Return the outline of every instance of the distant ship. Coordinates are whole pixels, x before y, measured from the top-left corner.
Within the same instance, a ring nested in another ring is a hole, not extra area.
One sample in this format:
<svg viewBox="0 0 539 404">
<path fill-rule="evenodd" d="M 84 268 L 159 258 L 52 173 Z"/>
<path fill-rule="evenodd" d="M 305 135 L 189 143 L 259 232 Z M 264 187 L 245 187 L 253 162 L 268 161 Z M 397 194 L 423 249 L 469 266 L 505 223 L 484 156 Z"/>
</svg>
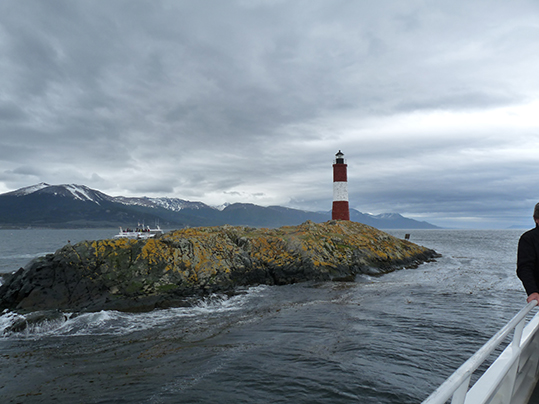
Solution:
<svg viewBox="0 0 539 404">
<path fill-rule="evenodd" d="M 144 225 L 140 226 L 139 224 L 135 229 L 125 228 L 127 229 L 120 228 L 119 234 L 115 235 L 114 238 L 142 239 L 146 239 L 153 238 L 157 235 L 161 235 L 163 232 L 158 225 L 153 229 L 148 226 L 144 227 Z"/>
</svg>

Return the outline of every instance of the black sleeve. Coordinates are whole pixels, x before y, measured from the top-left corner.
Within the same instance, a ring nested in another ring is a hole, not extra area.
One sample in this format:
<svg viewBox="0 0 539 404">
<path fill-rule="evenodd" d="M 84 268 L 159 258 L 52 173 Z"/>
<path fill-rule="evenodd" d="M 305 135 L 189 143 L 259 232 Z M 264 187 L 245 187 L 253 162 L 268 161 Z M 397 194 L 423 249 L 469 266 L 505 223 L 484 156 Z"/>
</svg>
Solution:
<svg viewBox="0 0 539 404">
<path fill-rule="evenodd" d="M 519 241 L 517 259 L 517 275 L 522 282 L 526 291 L 527 295 L 529 295 L 535 292 L 539 293 L 539 288 L 537 285 L 535 274 L 537 257 L 536 256 L 536 251 L 532 237 L 528 234 L 524 234 Z"/>
</svg>

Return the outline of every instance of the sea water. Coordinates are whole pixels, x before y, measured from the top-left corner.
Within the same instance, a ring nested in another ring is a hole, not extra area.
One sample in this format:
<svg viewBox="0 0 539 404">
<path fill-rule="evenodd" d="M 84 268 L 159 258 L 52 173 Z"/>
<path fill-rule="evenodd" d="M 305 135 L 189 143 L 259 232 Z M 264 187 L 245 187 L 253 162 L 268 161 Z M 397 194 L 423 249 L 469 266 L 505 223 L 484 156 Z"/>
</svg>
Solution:
<svg viewBox="0 0 539 404">
<path fill-rule="evenodd" d="M 75 243 L 85 240 L 93 240 L 111 238 L 119 231 L 115 229 L 79 229 L 55 230 L 39 228 L 40 229 L 0 229 L 0 274 L 13 272 L 24 266 L 32 259 L 41 256 L 54 252 L 68 243 Z"/>
<path fill-rule="evenodd" d="M 388 232 L 400 238 L 409 232 L 411 241 L 436 250 L 442 257 L 413 269 L 403 269 L 377 277 L 360 275 L 354 283 L 311 282 L 285 286 L 257 286 L 246 289 L 234 297 L 211 296 L 190 308 L 174 308 L 137 314 L 106 311 L 78 315 L 67 313 L 17 332 L 3 332 L 24 316 L 7 311 L 0 316 L 0 402 L 5 403 L 301 403 L 419 403 L 525 305 L 525 293 L 515 273 L 516 249 L 521 230 L 396 230 Z M 4 273 L 16 270 L 36 254 L 52 252 L 67 242 L 111 236 L 115 231 L 49 230 L 31 231 L 1 230 L 0 262 Z"/>
</svg>

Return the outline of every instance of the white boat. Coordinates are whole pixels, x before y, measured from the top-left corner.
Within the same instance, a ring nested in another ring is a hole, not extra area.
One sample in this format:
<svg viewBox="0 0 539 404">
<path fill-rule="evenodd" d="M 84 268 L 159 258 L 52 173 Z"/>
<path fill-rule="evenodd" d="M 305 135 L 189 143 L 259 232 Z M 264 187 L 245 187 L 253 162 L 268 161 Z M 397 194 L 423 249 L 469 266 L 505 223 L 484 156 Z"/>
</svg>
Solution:
<svg viewBox="0 0 539 404">
<path fill-rule="evenodd" d="M 120 229 L 119 234 L 115 235 L 114 238 L 142 239 L 147 239 L 152 238 L 163 233 L 158 224 L 155 229 L 151 229 L 149 225 L 145 227 L 140 225 L 133 229 L 125 228 L 124 230 L 121 226 Z"/>
<path fill-rule="evenodd" d="M 422 404 L 444 404 L 451 398 L 451 404 L 532 404 L 537 403 L 535 399 L 537 392 L 534 393 L 539 377 L 539 312 L 527 322 L 528 314 L 537 305 L 537 301 L 532 301 L 525 307 L 469 359 L 459 368 L 435 391 L 425 400 Z M 513 338 L 511 342 L 473 385 L 469 387 L 471 377 L 474 372 L 506 338 L 514 329 Z M 533 394 L 534 401 L 529 401 Z"/>
</svg>

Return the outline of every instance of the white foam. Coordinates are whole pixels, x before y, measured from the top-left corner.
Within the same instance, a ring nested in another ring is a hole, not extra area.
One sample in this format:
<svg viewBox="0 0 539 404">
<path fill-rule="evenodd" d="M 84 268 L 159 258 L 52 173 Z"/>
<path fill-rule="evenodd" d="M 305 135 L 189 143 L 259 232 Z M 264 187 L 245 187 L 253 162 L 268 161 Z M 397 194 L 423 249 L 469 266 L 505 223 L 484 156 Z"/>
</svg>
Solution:
<svg viewBox="0 0 539 404">
<path fill-rule="evenodd" d="M 0 336 L 4 334 L 6 329 L 15 323 L 16 321 L 24 319 L 24 316 L 18 314 L 10 311 L 9 310 L 5 310 L 0 316 Z"/>
<path fill-rule="evenodd" d="M 8 255 L 4 255 L 0 257 L 0 260 L 4 260 L 23 259 L 31 259 L 36 258 L 50 254 L 54 253 L 54 251 L 50 251 L 46 252 L 32 253 L 27 253 Z"/>
<path fill-rule="evenodd" d="M 66 313 L 63 318 L 45 321 L 29 325 L 22 333 L 12 333 L 8 337 L 17 338 L 39 338 L 45 336 L 72 336 L 95 335 L 123 335 L 169 324 L 171 320 L 179 321 L 183 318 L 204 318 L 208 315 L 219 313 L 224 313 L 239 310 L 247 304 L 251 299 L 260 297 L 268 287 L 263 285 L 247 289 L 245 293 L 230 297 L 219 295 L 214 295 L 200 301 L 193 306 L 172 308 L 143 313 L 129 313 L 114 311 L 103 311 L 91 313 L 86 313 L 76 316 Z M 0 335 L 17 321 L 27 317 L 7 311 L 0 316 Z"/>
</svg>

